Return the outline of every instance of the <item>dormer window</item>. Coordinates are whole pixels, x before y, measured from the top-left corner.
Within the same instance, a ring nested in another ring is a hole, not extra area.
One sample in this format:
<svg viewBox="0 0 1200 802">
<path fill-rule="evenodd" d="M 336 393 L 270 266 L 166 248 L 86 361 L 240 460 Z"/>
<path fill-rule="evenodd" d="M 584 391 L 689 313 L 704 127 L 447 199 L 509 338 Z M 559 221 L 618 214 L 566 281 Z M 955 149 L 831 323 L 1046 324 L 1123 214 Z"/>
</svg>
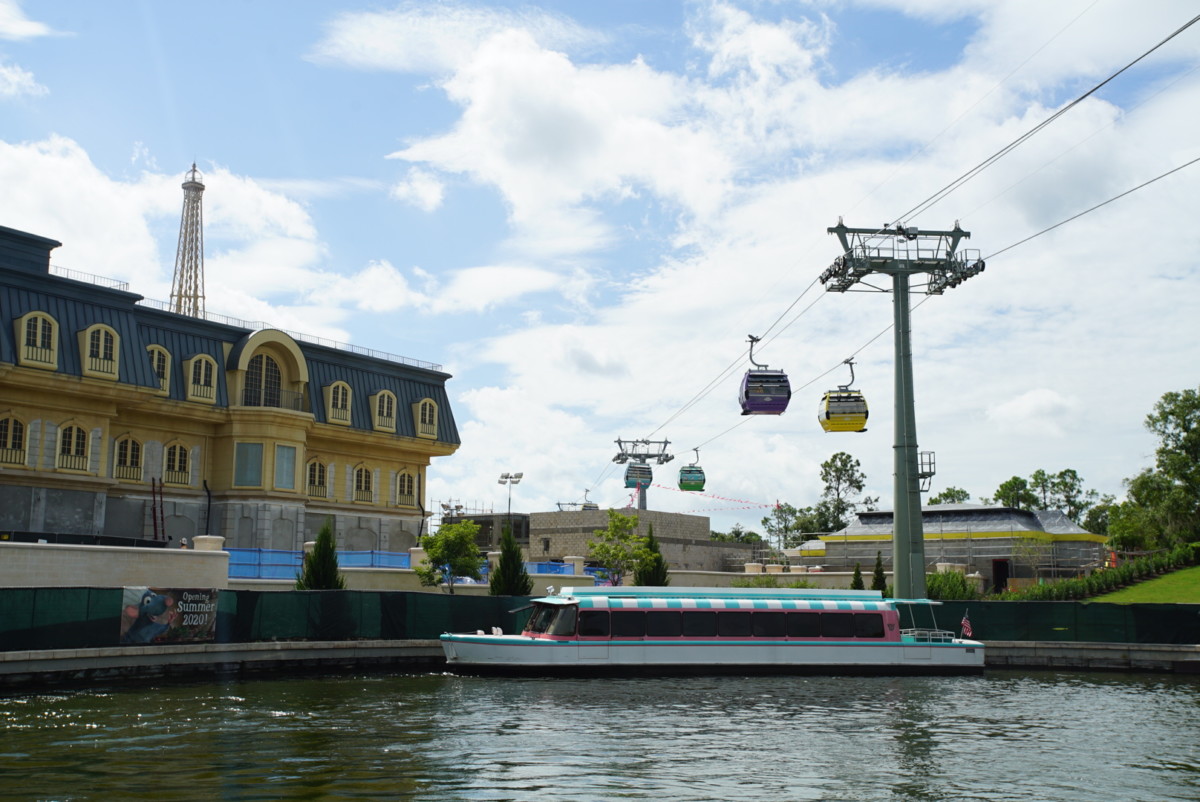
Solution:
<svg viewBox="0 0 1200 802">
<path fill-rule="evenodd" d="M 113 329 L 104 325 L 98 324 L 90 327 L 80 334 L 80 350 L 83 355 L 82 366 L 83 375 L 95 378 L 116 379 L 118 374 L 117 347 L 120 339 Z"/>
<path fill-rule="evenodd" d="M 327 419 L 329 423 L 349 426 L 351 422 L 351 403 L 352 395 L 350 387 L 347 383 L 340 381 L 324 388 L 325 396 Z"/>
<path fill-rule="evenodd" d="M 162 346 L 153 345 L 147 348 L 150 357 L 152 369 L 158 383 L 159 392 L 166 395 L 169 391 L 170 354 Z"/>
<path fill-rule="evenodd" d="M 53 370 L 57 368 L 58 328 L 53 318 L 42 312 L 32 312 L 15 320 L 16 335 L 20 345 L 18 351 L 18 363 L 24 366 Z"/>
<path fill-rule="evenodd" d="M 188 378 L 187 400 L 192 401 L 211 404 L 215 402 L 215 379 L 216 363 L 209 355 L 197 355 L 185 363 L 185 374 Z"/>
<path fill-rule="evenodd" d="M 417 438 L 436 439 L 438 430 L 438 406 L 432 399 L 425 398 L 413 405 L 414 422 Z"/>
<path fill-rule="evenodd" d="M 384 390 L 371 397 L 371 404 L 374 414 L 374 428 L 377 430 L 394 432 L 396 428 L 395 410 L 396 406 L 396 397 L 392 392 Z"/>
</svg>

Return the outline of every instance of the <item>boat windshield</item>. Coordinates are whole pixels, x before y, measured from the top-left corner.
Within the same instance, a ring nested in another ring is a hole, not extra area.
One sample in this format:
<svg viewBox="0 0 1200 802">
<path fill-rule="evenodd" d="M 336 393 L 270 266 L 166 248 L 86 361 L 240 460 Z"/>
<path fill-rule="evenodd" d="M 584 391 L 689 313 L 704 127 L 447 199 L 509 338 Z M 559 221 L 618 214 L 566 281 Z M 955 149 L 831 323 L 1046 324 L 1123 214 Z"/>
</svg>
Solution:
<svg viewBox="0 0 1200 802">
<path fill-rule="evenodd" d="M 535 609 L 526 628 L 527 632 L 538 634 L 546 634 L 564 636 L 574 634 L 577 608 L 575 605 L 555 605 L 535 604 Z"/>
</svg>

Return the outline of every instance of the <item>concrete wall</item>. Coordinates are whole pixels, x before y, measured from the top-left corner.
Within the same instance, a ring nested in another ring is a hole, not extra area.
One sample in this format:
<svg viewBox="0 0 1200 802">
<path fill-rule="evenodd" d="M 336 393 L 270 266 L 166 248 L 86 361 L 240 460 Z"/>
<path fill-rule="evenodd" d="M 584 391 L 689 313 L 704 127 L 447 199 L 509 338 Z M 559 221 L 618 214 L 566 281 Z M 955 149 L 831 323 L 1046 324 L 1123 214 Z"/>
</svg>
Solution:
<svg viewBox="0 0 1200 802">
<path fill-rule="evenodd" d="M 721 571 L 749 560 L 754 546 L 746 544 L 711 541 L 708 517 L 649 510 L 619 509 L 623 515 L 636 515 L 639 521 L 637 533 L 645 537 L 651 524 L 665 559 L 672 570 L 690 570 Z M 595 531 L 608 528 L 608 510 L 572 510 L 530 514 L 530 531 L 527 558 L 532 561 L 558 560 L 573 555 L 588 555 L 588 542 L 596 538 Z"/>
<path fill-rule="evenodd" d="M 191 588 L 228 588 L 228 552 L 216 551 L 5 542 L 0 540 L 0 587 L 106 587 L 145 586 Z"/>
</svg>

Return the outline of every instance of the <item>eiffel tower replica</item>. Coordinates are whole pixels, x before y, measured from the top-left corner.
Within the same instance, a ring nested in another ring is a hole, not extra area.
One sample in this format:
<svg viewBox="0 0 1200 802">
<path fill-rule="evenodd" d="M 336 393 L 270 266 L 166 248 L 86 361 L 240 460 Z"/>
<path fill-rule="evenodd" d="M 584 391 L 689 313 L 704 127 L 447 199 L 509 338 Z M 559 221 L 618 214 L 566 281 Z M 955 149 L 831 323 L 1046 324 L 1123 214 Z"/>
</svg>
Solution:
<svg viewBox="0 0 1200 802">
<path fill-rule="evenodd" d="M 205 187 L 194 162 L 183 183 L 184 198 L 171 294 L 171 311 L 179 314 L 203 318 L 205 314 L 204 301 L 204 258 L 202 197 Z"/>
</svg>

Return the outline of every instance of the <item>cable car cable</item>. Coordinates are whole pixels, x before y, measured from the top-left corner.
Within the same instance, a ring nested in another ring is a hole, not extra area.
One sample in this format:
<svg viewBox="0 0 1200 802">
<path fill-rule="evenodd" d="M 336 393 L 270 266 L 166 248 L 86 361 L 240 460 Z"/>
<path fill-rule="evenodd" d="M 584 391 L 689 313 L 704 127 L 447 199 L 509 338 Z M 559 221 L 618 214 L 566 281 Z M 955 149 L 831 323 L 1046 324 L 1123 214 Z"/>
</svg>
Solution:
<svg viewBox="0 0 1200 802">
<path fill-rule="evenodd" d="M 989 260 L 1066 224 L 1080 218 L 1109 204 L 1175 173 L 1200 161 L 1200 156 L 1190 161 L 1176 167 L 1128 190 L 1110 198 L 1090 208 L 1063 220 L 1049 227 L 1005 247 L 987 256 L 984 261 Z"/>
<path fill-rule="evenodd" d="M 951 182 L 940 190 L 898 217 L 893 224 L 906 220 L 927 211 L 967 182 L 1073 109 L 1106 85 L 1160 48 L 1200 20 L 1200 15 L 1197 15 L 1152 47 L 1037 125 Z"/>
</svg>

